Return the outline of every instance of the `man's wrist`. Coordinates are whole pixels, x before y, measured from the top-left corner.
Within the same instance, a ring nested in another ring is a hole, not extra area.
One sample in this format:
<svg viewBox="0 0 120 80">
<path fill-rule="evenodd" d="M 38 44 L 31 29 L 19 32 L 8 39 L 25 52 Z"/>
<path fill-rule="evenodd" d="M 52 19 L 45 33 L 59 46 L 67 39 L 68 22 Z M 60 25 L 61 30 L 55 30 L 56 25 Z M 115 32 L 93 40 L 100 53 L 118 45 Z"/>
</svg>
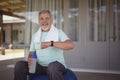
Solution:
<svg viewBox="0 0 120 80">
<path fill-rule="evenodd" d="M 49 46 L 53 47 L 54 45 L 54 41 L 51 41 L 51 45 Z"/>
<path fill-rule="evenodd" d="M 31 58 L 32 54 L 33 54 L 37 53 L 34 51 L 30 51 L 28 57 L 29 58 Z"/>
</svg>

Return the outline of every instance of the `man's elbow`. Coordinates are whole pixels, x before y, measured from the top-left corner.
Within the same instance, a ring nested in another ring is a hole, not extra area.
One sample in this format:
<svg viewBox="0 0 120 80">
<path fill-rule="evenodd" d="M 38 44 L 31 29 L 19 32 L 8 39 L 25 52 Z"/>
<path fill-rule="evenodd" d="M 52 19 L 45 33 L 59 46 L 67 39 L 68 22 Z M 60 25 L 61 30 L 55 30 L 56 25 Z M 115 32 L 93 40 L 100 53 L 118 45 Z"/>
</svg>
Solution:
<svg viewBox="0 0 120 80">
<path fill-rule="evenodd" d="M 73 41 L 69 40 L 66 40 L 66 41 L 68 45 L 67 46 L 67 50 L 70 50 L 74 48 L 74 46 Z"/>
<path fill-rule="evenodd" d="M 70 49 L 74 49 L 74 45 L 73 42 L 72 42 L 69 47 Z"/>
<path fill-rule="evenodd" d="M 74 44 L 73 41 L 69 40 L 69 49 L 73 49 L 74 48 Z"/>
</svg>

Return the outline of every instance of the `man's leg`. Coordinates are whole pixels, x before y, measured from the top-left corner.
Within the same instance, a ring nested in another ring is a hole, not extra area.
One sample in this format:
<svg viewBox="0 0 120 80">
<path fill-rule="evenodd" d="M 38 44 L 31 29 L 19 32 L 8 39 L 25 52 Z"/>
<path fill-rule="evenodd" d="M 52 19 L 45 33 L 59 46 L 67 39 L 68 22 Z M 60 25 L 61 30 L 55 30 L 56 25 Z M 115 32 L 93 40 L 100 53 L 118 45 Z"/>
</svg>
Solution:
<svg viewBox="0 0 120 80">
<path fill-rule="evenodd" d="M 27 75 L 30 74 L 29 75 L 33 75 L 40 74 L 38 75 L 42 74 L 45 74 L 46 73 L 45 70 L 47 68 L 43 67 L 37 63 L 36 68 L 36 72 L 33 74 L 31 74 L 29 72 L 28 63 L 27 61 L 20 61 L 16 63 L 14 70 L 14 80 L 27 80 Z"/>
<path fill-rule="evenodd" d="M 53 62 L 48 65 L 47 73 L 48 75 L 50 80 L 63 80 L 63 74 L 67 71 L 65 67 L 60 63 L 58 61 L 54 61 L 56 62 Z"/>
<path fill-rule="evenodd" d="M 14 80 L 27 80 L 27 76 L 28 72 L 29 68 L 28 70 L 28 65 L 27 61 L 20 61 L 16 63 L 14 70 Z"/>
</svg>

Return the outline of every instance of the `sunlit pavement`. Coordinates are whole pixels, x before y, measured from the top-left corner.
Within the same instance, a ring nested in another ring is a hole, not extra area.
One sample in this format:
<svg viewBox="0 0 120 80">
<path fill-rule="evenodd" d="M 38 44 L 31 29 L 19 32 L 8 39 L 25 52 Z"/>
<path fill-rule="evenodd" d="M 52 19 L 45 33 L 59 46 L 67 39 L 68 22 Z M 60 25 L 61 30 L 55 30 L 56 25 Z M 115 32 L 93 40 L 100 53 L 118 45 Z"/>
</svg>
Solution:
<svg viewBox="0 0 120 80">
<path fill-rule="evenodd" d="M 0 53 L 0 61 L 5 60 L 17 58 L 21 58 L 24 57 L 24 50 L 20 51 L 11 50 L 13 51 L 8 50 L 5 52 L 8 52 L 4 55 L 1 55 Z"/>
</svg>

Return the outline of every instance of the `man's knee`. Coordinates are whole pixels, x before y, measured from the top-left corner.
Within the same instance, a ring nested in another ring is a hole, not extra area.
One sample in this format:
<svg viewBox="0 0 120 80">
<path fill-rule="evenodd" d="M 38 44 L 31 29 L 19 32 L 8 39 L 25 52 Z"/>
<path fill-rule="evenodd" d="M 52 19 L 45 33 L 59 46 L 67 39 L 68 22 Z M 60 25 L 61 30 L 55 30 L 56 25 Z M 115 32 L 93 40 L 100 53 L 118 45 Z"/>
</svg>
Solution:
<svg viewBox="0 0 120 80">
<path fill-rule="evenodd" d="M 15 71 L 19 71 L 22 70 L 27 69 L 28 65 L 26 61 L 20 61 L 16 63 L 15 66 Z"/>
<path fill-rule="evenodd" d="M 48 65 L 48 71 L 53 72 L 59 71 L 63 71 L 64 73 L 65 68 L 60 62 L 56 61 L 51 63 Z"/>
<path fill-rule="evenodd" d="M 54 66 L 56 65 L 56 61 L 51 63 L 48 65 L 48 71 L 53 71 L 58 68 L 56 67 L 58 66 Z"/>
</svg>

